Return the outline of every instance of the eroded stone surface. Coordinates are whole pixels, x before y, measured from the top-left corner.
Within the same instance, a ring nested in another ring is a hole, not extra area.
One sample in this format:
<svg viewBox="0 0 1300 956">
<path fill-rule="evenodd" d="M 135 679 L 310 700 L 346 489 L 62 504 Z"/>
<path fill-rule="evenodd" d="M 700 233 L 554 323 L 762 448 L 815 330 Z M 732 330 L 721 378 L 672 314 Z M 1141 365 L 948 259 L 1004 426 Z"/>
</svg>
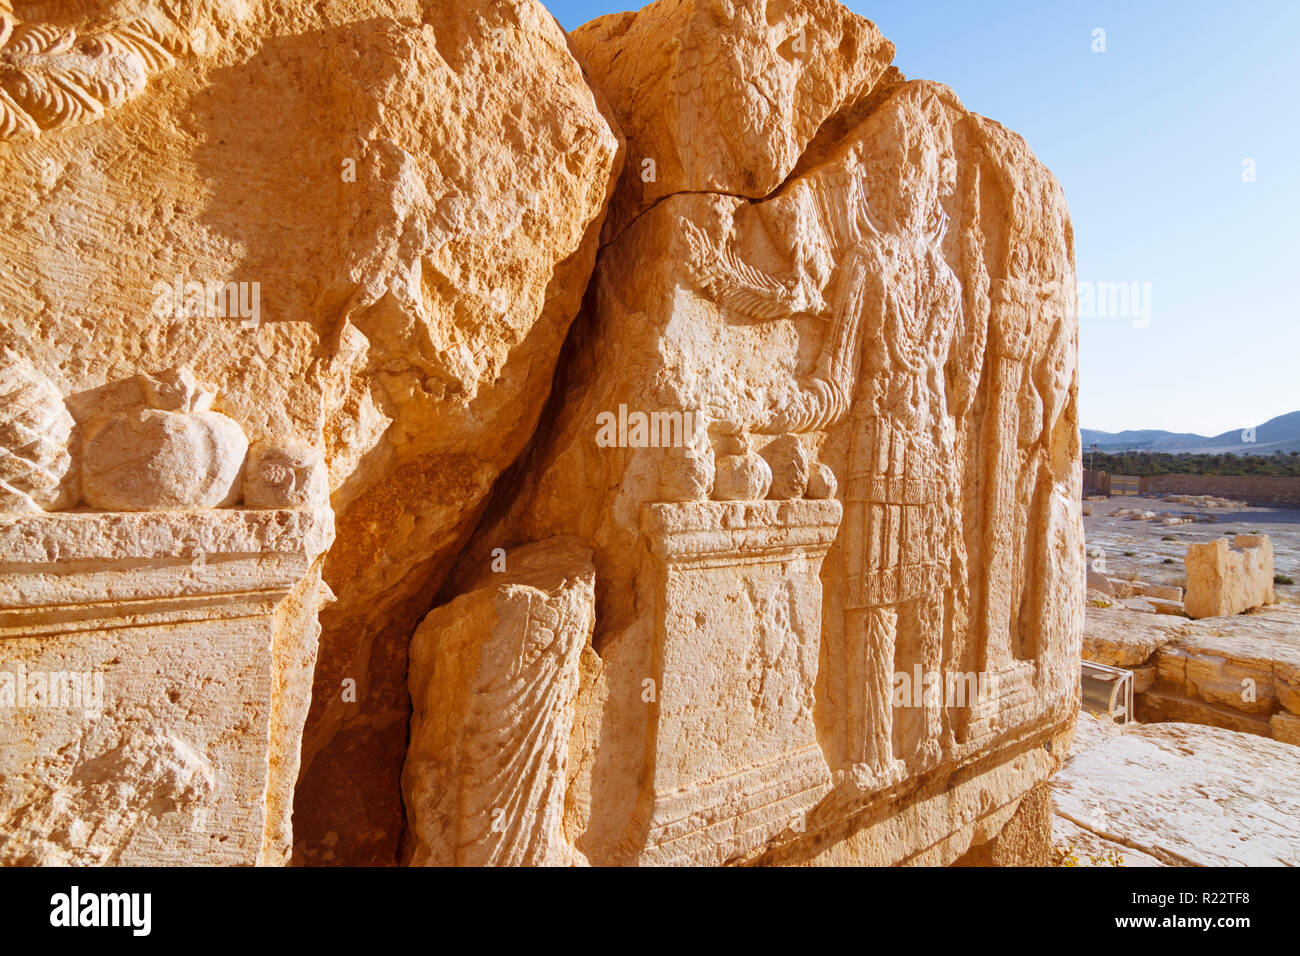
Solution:
<svg viewBox="0 0 1300 956">
<path fill-rule="evenodd" d="M 0 346 L 10 346 L 54 385 L 78 423 L 126 412 L 142 401 L 132 377 L 184 364 L 219 393 L 217 411 L 239 424 L 249 442 L 322 449 L 339 533 L 323 572 L 338 601 L 313 611 L 324 624 L 298 822 L 308 856 L 332 830 L 341 842 L 333 856 L 349 862 L 392 862 L 401 825 L 398 779 L 408 717 L 405 656 L 411 621 L 429 609 L 429 593 L 471 530 L 482 499 L 531 434 L 588 276 L 622 147 L 559 27 L 536 0 L 362 0 L 132 1 L 128 3 L 16 4 L 0 30 L 0 316 Z M 101 496 L 96 507 L 136 507 L 134 502 Z M 341 699 L 345 679 L 359 688 L 352 703 Z M 160 495 L 149 507 L 191 507 Z"/>
<path fill-rule="evenodd" d="M 83 498 L 89 506 L 102 510 L 139 511 L 228 507 L 242 498 L 242 475 L 248 444 L 240 425 L 228 417 L 214 412 L 179 413 L 142 408 L 93 421 L 86 429 L 84 444 L 86 466 L 83 475 Z"/>
<path fill-rule="evenodd" d="M 602 16 L 573 31 L 573 41 L 598 87 L 607 97 L 628 140 L 629 153 L 606 233 L 614 237 L 637 215 L 662 198 L 681 192 L 709 192 L 759 198 L 772 193 L 793 171 L 827 121 L 859 104 L 887 68 L 895 50 L 873 25 L 833 0 L 780 4 L 750 1 L 718 3 L 711 0 L 658 0 L 637 11 Z"/>
<path fill-rule="evenodd" d="M 1 338 L 47 383 L 36 405 L 72 413 L 90 472 L 87 505 L 148 511 L 32 516 L 0 533 L 31 565 L 0 585 L 31 659 L 73 648 L 118 655 L 118 644 L 69 622 L 93 603 L 138 641 L 122 656 L 122 692 L 148 712 L 110 723 L 72 759 L 22 773 L 27 794 L 6 805 L 40 859 L 165 859 L 154 838 L 198 854 L 211 832 L 240 834 L 214 855 L 222 861 L 284 862 L 292 829 L 302 863 L 612 864 L 950 863 L 1018 821 L 1017 846 L 1045 846 L 1042 784 L 1060 762 L 1076 707 L 1083 588 L 1072 238 L 1062 190 L 1016 135 L 966 110 L 951 89 L 888 69 L 892 48 L 873 25 L 832 1 L 660 0 L 639 13 L 600 18 L 568 39 L 534 0 L 140 3 L 103 8 L 25 6 L 3 25 L 4 63 L 35 79 L 66 69 L 100 79 L 102 96 L 56 118 L 17 96 L 3 73 L 0 256 L 19 265 L 0 277 Z M 199 721 L 147 672 L 154 657 L 226 695 Z M 337 517 L 337 541 L 282 554 L 273 532 Z M 65 832 L 64 816 L 103 802 L 103 839 Z M 53 587 L 72 612 L 28 607 Z M 59 719 L 40 731 L 63 742 L 81 732 Z M 102 800 L 125 777 L 139 777 L 140 793 Z M 144 587 L 140 615 L 118 605 Z M 632 143 L 623 167 L 617 123 Z"/>
<path fill-rule="evenodd" d="M 1232 866 L 1297 865 L 1300 852 L 1300 750 L 1283 743 L 1218 728 L 1176 723 L 1130 724 L 1091 747 L 1077 751 L 1052 781 L 1057 815 L 1108 845 L 1118 844 L 1166 865 Z"/>
<path fill-rule="evenodd" d="M 1087 608 L 1083 654 L 1085 660 L 1127 668 L 1135 673 L 1136 713 L 1140 720 L 1200 723 L 1285 740 L 1292 740 L 1290 717 L 1300 713 L 1300 608 L 1279 604 L 1242 614 L 1211 617 L 1195 621 L 1137 613 L 1127 609 Z"/>
<path fill-rule="evenodd" d="M 0 514 L 58 510 L 75 504 L 79 494 L 70 446 L 74 422 L 57 388 L 25 359 L 13 353 L 0 354 Z"/>
<path fill-rule="evenodd" d="M 1103 608 L 1089 607 L 1086 613 L 1082 657 L 1087 660 L 1108 665 L 1133 668 L 1149 661 L 1158 649 L 1182 635 L 1185 622 L 1164 616 L 1136 614 L 1125 608 Z"/>
<path fill-rule="evenodd" d="M 252 508 L 286 508 L 305 507 L 328 502 L 328 487 L 324 459 L 317 449 L 299 445 L 284 446 L 264 441 L 253 447 L 248 456 L 243 483 L 244 504 Z"/>
<path fill-rule="evenodd" d="M 558 395 L 537 437 L 456 566 L 452 584 L 482 574 L 494 549 L 568 533 L 585 538 L 595 550 L 597 619 L 594 645 L 605 666 L 590 698 L 580 697 L 577 724 L 590 749 L 590 784 L 577 779 L 576 843 L 592 862 L 676 860 L 666 838 L 707 860 L 947 862 L 993 835 L 1057 760 L 1040 746 L 1070 726 L 1076 703 L 1084 573 L 1079 507 L 1072 250 L 1061 189 L 1014 135 L 966 111 L 949 89 L 893 73 L 843 107 L 793 166 L 778 141 L 755 135 L 750 168 L 781 183 L 773 192 L 722 189 L 730 160 L 723 150 L 701 150 L 690 157 L 703 191 L 673 191 L 645 209 L 643 187 L 631 185 L 626 225 L 608 232 L 572 352 L 560 367 Z M 577 42 L 609 63 L 592 71 L 619 117 L 629 117 L 630 158 L 675 150 L 681 141 L 643 106 L 671 65 L 643 30 L 657 20 L 664 36 L 709 22 L 704 5 L 659 3 L 639 15 L 605 18 L 579 32 Z M 773 719 L 765 687 L 807 690 L 786 664 L 767 677 L 748 669 L 776 656 L 766 642 L 784 632 L 819 651 L 810 701 L 818 752 L 835 784 L 821 796 L 817 762 L 792 759 L 807 738 L 792 719 L 771 742 L 783 756 L 762 764 L 723 732 L 741 709 L 712 673 L 748 673 L 754 721 Z M 808 452 L 809 483 L 785 521 L 788 535 L 803 527 L 795 517 L 819 499 L 843 511 L 825 558 L 743 540 L 762 493 L 773 506 L 782 496 L 747 470 L 774 442 L 794 439 Z M 706 445 L 597 442 L 599 421 L 625 408 L 650 415 L 693 414 Z M 700 527 L 685 536 L 711 556 L 699 571 L 683 571 L 662 557 L 658 516 L 711 513 L 736 508 L 725 548 Z M 925 773 L 990 757 L 1004 772 L 988 774 L 985 800 L 926 791 Z M 918 691 L 914 705 L 894 706 L 895 677 L 917 680 L 984 676 L 985 693 L 951 706 Z M 723 90 L 758 83 L 763 61 L 700 54 L 712 84 Z M 807 605 L 775 599 L 819 559 L 824 590 L 816 621 Z M 672 652 L 682 631 L 711 635 L 703 645 L 736 659 L 725 667 Z M 752 818 L 754 772 L 787 822 Z M 671 715 L 704 729 L 688 750 Z M 688 712 L 673 702 L 674 680 L 693 688 Z M 734 4 L 735 23 L 749 23 L 759 4 Z M 756 25 L 762 46 L 785 27 Z M 730 647 L 737 631 L 751 635 L 749 651 Z M 717 614 L 737 622 L 713 635 Z"/>
<path fill-rule="evenodd" d="M 289 859 L 289 792 L 294 783 L 305 707 L 293 708 L 291 697 L 305 693 L 316 649 L 315 599 L 305 620 L 286 611 L 287 597 L 308 594 L 319 577 L 318 558 L 331 541 L 328 513 L 224 510 L 186 513 L 67 513 L 0 520 L 0 746 L 0 861 L 6 864 L 114 865 L 281 864 Z"/>
</svg>

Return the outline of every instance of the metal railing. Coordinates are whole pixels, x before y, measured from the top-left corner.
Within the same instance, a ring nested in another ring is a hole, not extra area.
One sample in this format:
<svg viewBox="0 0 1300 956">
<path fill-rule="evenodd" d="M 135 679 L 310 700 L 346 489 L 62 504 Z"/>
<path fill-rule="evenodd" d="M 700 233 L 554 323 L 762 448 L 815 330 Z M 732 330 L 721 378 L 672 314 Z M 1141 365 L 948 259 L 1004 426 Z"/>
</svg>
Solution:
<svg viewBox="0 0 1300 956">
<path fill-rule="evenodd" d="M 1081 674 L 1082 705 L 1092 713 L 1106 713 L 1119 724 L 1133 720 L 1134 694 L 1133 672 L 1125 669 L 1087 661 L 1081 661 Z"/>
</svg>

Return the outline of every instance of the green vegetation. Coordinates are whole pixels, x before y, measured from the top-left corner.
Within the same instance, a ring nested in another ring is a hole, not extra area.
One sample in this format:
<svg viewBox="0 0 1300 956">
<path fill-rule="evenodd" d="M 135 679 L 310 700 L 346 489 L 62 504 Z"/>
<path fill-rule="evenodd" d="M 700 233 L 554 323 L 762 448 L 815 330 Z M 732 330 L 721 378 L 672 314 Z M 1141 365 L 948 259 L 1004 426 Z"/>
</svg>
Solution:
<svg viewBox="0 0 1300 956">
<path fill-rule="evenodd" d="M 1274 477 L 1300 477 L 1300 452 L 1277 452 L 1271 456 L 1186 454 L 1131 451 L 1112 454 L 1098 450 L 1095 455 L 1085 445 L 1083 449 L 1085 465 L 1115 475 L 1132 475 L 1142 477 L 1170 474 L 1179 474 Z"/>
<path fill-rule="evenodd" d="M 1292 585 L 1296 582 L 1290 577 L 1282 574 L 1275 574 L 1274 581 L 1275 584 L 1286 585 Z"/>
</svg>

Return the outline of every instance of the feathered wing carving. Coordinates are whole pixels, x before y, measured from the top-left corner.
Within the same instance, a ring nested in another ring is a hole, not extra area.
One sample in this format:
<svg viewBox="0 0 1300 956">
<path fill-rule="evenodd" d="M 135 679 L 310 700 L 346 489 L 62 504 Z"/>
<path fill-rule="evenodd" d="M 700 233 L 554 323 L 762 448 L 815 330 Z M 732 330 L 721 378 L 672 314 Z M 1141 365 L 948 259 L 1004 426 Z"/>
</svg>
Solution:
<svg viewBox="0 0 1300 956">
<path fill-rule="evenodd" d="M 726 311 L 756 320 L 771 320 L 789 317 L 798 310 L 790 287 L 744 262 L 729 247 L 715 249 L 701 230 L 688 220 L 682 219 L 691 253 L 688 261 L 700 285 L 713 293 L 719 306 Z"/>
<path fill-rule="evenodd" d="M 164 38 L 151 23 L 140 18 L 84 33 L 72 27 L 39 23 L 19 23 L 9 12 L 0 12 L 0 140 L 26 135 L 39 136 L 43 131 L 87 124 L 101 118 L 107 109 L 118 107 L 143 92 L 151 76 L 176 64 L 175 56 L 184 51 L 180 45 Z"/>
<path fill-rule="evenodd" d="M 754 423 L 755 432 L 773 434 L 809 432 L 827 427 L 842 418 L 847 411 L 858 372 L 858 341 L 868 275 L 862 224 L 868 237 L 876 235 L 869 219 L 857 208 L 847 214 L 840 203 L 833 207 L 820 204 L 814 230 L 842 259 L 830 307 L 829 322 L 813 377 L 780 406 L 772 408 L 765 419 Z M 805 290 L 797 278 L 783 283 L 741 260 L 730 247 L 714 248 L 704 233 L 688 220 L 682 220 L 689 251 L 688 262 L 698 284 L 713 295 L 718 306 L 724 311 L 758 321 L 771 321 L 810 311 L 809 305 L 814 301 L 823 308 L 818 296 Z M 865 206 L 859 182 L 847 178 L 836 194 Z"/>
</svg>

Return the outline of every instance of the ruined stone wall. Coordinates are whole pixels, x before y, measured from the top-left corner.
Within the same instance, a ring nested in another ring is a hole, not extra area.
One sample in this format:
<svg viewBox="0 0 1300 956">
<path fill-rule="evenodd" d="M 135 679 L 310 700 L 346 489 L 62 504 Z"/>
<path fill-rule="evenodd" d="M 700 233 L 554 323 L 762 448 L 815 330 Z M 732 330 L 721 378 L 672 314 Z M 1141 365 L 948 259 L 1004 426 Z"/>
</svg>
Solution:
<svg viewBox="0 0 1300 956">
<path fill-rule="evenodd" d="M 1239 476 L 1187 475 L 1161 475 L 1140 478 L 1141 494 L 1181 494 L 1210 495 L 1257 504 L 1276 504 L 1300 507 L 1300 478 Z"/>
<path fill-rule="evenodd" d="M 1084 493 L 1095 493 L 1105 495 L 1110 495 L 1110 477 L 1107 471 L 1084 468 L 1082 478 Z"/>
</svg>

